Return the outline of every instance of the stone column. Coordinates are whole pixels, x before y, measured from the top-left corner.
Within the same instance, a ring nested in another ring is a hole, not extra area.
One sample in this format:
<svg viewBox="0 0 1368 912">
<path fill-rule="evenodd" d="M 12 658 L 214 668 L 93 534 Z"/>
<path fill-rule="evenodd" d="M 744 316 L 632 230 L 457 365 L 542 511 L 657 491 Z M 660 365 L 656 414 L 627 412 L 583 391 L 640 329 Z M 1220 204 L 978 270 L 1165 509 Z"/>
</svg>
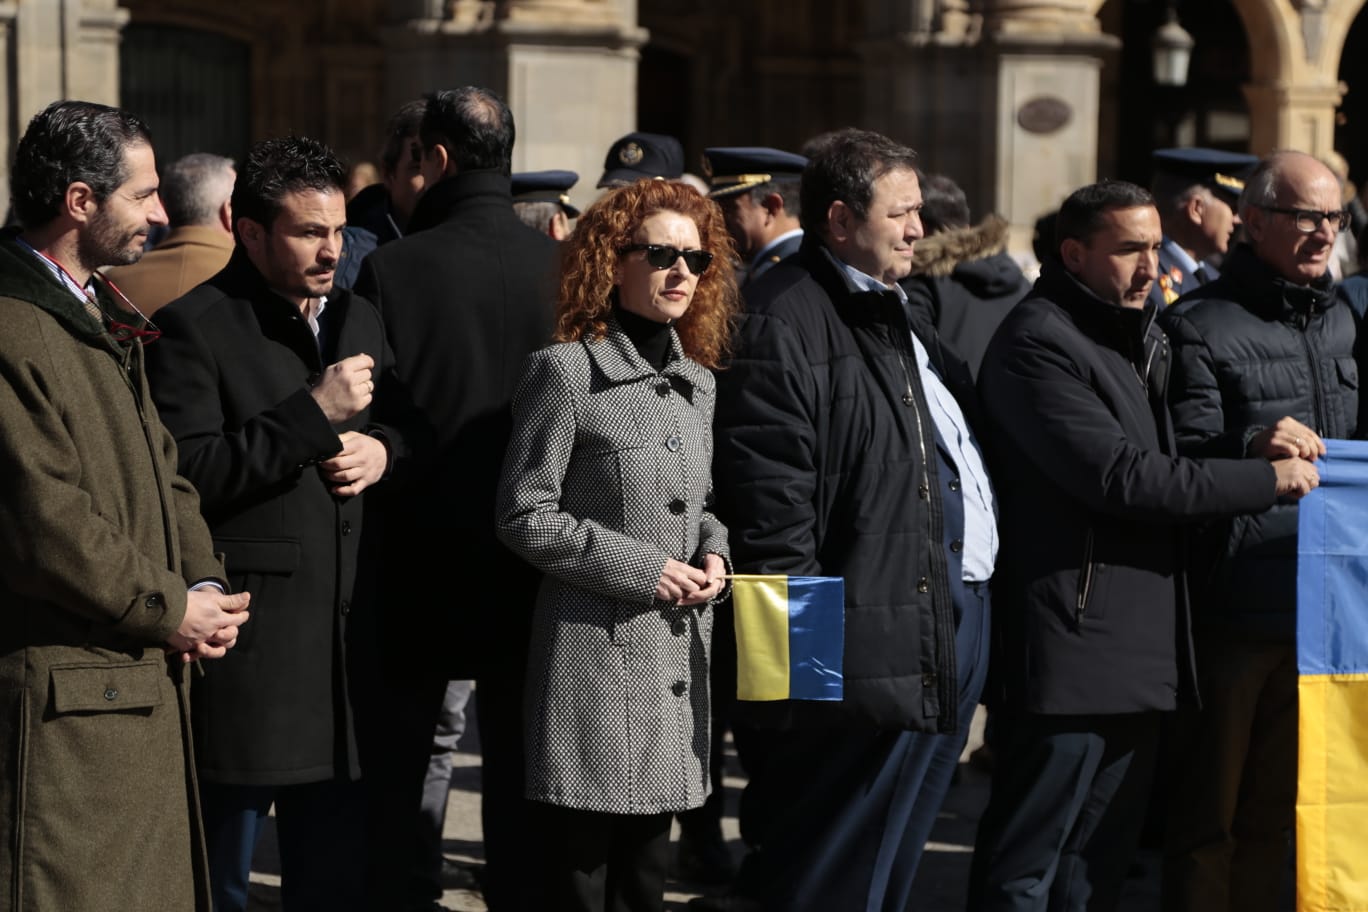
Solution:
<svg viewBox="0 0 1368 912">
<path fill-rule="evenodd" d="M 1100 70 L 1104 57 L 1119 46 L 1117 39 L 1102 33 L 1095 14 L 1101 0 L 1034 2 L 1030 0 L 935 0 L 928 9 L 928 0 L 872 0 L 871 23 L 909 22 L 909 30 L 868 39 L 858 48 L 865 65 L 865 122 L 917 148 L 927 169 L 948 174 L 964 187 L 975 215 L 996 210 L 1011 222 L 1013 253 L 1028 254 L 1034 220 L 1057 207 L 1067 193 L 1096 179 Z"/>
<path fill-rule="evenodd" d="M 570 195 L 579 206 L 593 200 L 604 157 L 611 142 L 635 127 L 638 50 L 647 36 L 625 12 L 629 8 L 617 0 L 450 0 L 439 17 L 429 15 L 392 22 L 382 34 L 386 60 L 385 109 L 392 111 L 405 101 L 436 89 L 480 84 L 501 94 L 513 111 L 517 132 L 513 165 L 515 171 L 566 168 L 578 172 L 581 180 Z M 413 12 L 416 0 L 398 0 L 391 8 Z"/>
</svg>

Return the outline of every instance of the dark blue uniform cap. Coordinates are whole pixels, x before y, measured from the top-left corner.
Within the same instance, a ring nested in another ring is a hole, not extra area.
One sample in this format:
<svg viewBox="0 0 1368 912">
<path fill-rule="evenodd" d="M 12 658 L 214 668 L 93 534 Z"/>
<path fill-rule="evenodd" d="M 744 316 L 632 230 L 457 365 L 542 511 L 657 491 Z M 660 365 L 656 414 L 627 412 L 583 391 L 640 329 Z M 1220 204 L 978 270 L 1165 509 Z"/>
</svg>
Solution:
<svg viewBox="0 0 1368 912">
<path fill-rule="evenodd" d="M 725 197 L 784 177 L 793 178 L 800 176 L 808 161 L 804 156 L 768 147 L 713 147 L 705 150 L 703 158 L 703 171 L 709 180 L 710 189 L 709 196 L 713 198 Z"/>
<path fill-rule="evenodd" d="M 1244 188 L 1244 178 L 1259 161 L 1258 157 L 1250 154 L 1203 148 L 1170 148 L 1157 150 L 1152 155 L 1156 172 L 1190 180 L 1204 185 L 1221 195 L 1233 205 Z"/>
<path fill-rule="evenodd" d="M 684 168 L 684 154 L 682 145 L 678 139 L 668 135 L 634 132 L 619 139 L 610 147 L 605 162 L 605 170 L 596 187 L 601 188 L 621 183 L 631 183 L 641 179 L 663 178 L 672 180 L 680 177 Z"/>
<path fill-rule="evenodd" d="M 542 171 L 516 173 L 511 176 L 511 189 L 514 202 L 554 202 L 559 204 L 569 219 L 577 218 L 581 212 L 570 204 L 568 194 L 579 178 L 577 172 L 566 170 L 546 170 Z"/>
</svg>

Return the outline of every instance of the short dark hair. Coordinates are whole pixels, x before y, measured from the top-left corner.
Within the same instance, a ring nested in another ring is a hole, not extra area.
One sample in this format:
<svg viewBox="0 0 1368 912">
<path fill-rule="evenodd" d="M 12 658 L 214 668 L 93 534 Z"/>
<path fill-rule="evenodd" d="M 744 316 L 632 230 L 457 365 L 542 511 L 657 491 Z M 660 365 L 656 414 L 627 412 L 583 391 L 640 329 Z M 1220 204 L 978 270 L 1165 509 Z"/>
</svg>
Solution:
<svg viewBox="0 0 1368 912">
<path fill-rule="evenodd" d="M 332 150 L 321 142 L 306 137 L 290 136 L 260 141 L 251 148 L 235 183 L 232 198 L 235 237 L 237 220 L 245 217 L 257 222 L 269 230 L 282 207 L 282 200 L 286 194 L 299 191 L 336 189 L 343 192 L 346 171 Z"/>
<path fill-rule="evenodd" d="M 875 182 L 889 172 L 900 169 L 916 170 L 916 152 L 876 132 L 849 128 L 821 136 L 819 141 L 810 144 L 813 153 L 803 173 L 800 196 L 801 211 L 800 220 L 805 230 L 819 236 L 825 236 L 827 213 L 832 203 L 840 199 L 862 220 L 866 218 Z"/>
<path fill-rule="evenodd" d="M 750 197 L 753 203 L 760 205 L 769 194 L 777 194 L 781 197 L 784 212 L 788 215 L 794 217 L 801 217 L 801 180 L 796 176 L 791 177 L 785 176 L 776 178 L 745 191 Z"/>
<path fill-rule="evenodd" d="M 1080 188 L 1069 195 L 1061 206 L 1055 225 L 1055 248 L 1056 252 L 1065 240 L 1072 239 L 1087 243 L 1099 228 L 1106 213 L 1115 210 L 1148 206 L 1155 207 L 1155 200 L 1148 190 L 1130 182 L 1106 179 Z"/>
<path fill-rule="evenodd" d="M 216 219 L 221 206 L 232 195 L 234 178 L 232 159 L 209 153 L 192 153 L 177 160 L 165 168 L 161 178 L 159 192 L 171 227 L 212 224 Z"/>
<path fill-rule="evenodd" d="M 961 187 L 948 176 L 933 174 L 921 176 L 920 184 L 923 200 L 923 205 L 920 216 L 926 234 L 930 235 L 950 229 L 969 227 L 971 220 L 971 214 L 966 195 Z"/>
<path fill-rule="evenodd" d="M 444 146 L 459 171 L 476 170 L 495 170 L 505 175 L 511 175 L 512 150 L 515 139 L 515 128 L 511 112 L 500 96 L 487 89 L 467 85 L 460 88 L 435 92 L 427 96 L 420 131 L 423 147 L 428 151 L 440 144 Z"/>
<path fill-rule="evenodd" d="M 422 122 L 427 103 L 423 98 L 407 102 L 396 111 L 387 122 L 385 130 L 385 143 L 380 153 L 381 169 L 383 175 L 388 178 L 396 173 L 401 158 L 406 150 L 406 140 L 419 136 Z"/>
<path fill-rule="evenodd" d="M 60 216 L 63 198 L 72 183 L 82 182 L 90 186 L 96 200 L 102 202 L 128 178 L 124 152 L 130 147 L 142 144 L 151 146 L 151 134 L 145 123 L 126 111 L 100 104 L 78 101 L 59 101 L 51 104 L 32 118 L 17 147 L 11 179 L 11 201 L 15 216 L 25 228 L 40 228 Z"/>
</svg>

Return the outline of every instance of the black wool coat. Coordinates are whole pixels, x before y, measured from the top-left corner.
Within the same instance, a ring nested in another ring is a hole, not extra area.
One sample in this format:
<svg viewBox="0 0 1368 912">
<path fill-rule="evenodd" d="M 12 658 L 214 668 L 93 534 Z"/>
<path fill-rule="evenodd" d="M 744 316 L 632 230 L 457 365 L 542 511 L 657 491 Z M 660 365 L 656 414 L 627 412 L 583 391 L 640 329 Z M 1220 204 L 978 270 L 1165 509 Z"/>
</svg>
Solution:
<svg viewBox="0 0 1368 912">
<path fill-rule="evenodd" d="M 1153 322 L 1153 307 L 1129 309 L 1101 301 L 1056 263 L 1048 263 L 1030 295 L 1010 312 L 988 347 L 978 385 L 986 418 L 984 437 L 999 501 L 1001 544 L 993 585 L 993 651 L 988 698 L 992 704 L 1048 714 L 1105 714 L 1175 709 L 1180 692 L 1191 696 L 1195 678 L 1183 570 L 1182 531 L 1185 523 L 1234 513 L 1263 511 L 1274 503 L 1276 475 L 1265 459 L 1180 459 L 1163 393 L 1170 357 L 1167 340 Z"/>
<path fill-rule="evenodd" d="M 955 731 L 958 702 L 954 618 L 943 533 L 944 513 L 932 421 L 920 378 L 910 333 L 914 329 L 971 423 L 975 415 L 972 384 L 965 363 L 941 347 L 922 307 L 913 327 L 896 292 L 869 292 L 853 287 L 823 243 L 808 233 L 799 252 L 746 288 L 746 308 L 733 360 L 718 375 L 713 472 L 718 514 L 728 529 L 736 572 L 844 577 L 846 602 L 844 662 L 845 698 L 839 703 L 788 701 L 745 705 L 744 711 L 755 723 L 786 726 L 869 725 L 892 730 Z"/>
<path fill-rule="evenodd" d="M 402 674 L 408 669 L 458 678 L 482 676 L 488 668 L 515 665 L 520 676 L 539 574 L 495 540 L 495 493 L 511 426 L 511 402 L 526 356 L 550 342 L 557 249 L 555 242 L 523 224 L 513 212 L 508 177 L 492 171 L 469 171 L 442 180 L 422 195 L 404 237 L 379 248 L 364 261 L 356 289 L 379 308 L 396 358 L 397 373 L 437 440 L 431 458 L 421 460 L 403 482 L 377 492 L 385 530 L 380 541 L 385 602 L 381 635 L 388 675 Z M 432 598 L 442 588 L 454 594 L 450 599 Z"/>
<path fill-rule="evenodd" d="M 366 679 L 375 662 L 368 595 L 357 588 L 363 497 L 334 497 L 316 465 L 340 451 L 339 433 L 349 431 L 382 433 L 390 448 L 391 467 L 402 464 L 409 448 L 400 426 L 373 424 L 373 406 L 340 425 L 331 426 L 309 391 L 326 365 L 312 332 L 296 306 L 271 292 L 240 247 L 222 272 L 156 314 L 164 336 L 148 348 L 148 373 L 158 409 L 179 446 L 181 472 L 195 484 L 218 551 L 223 552 L 231 588 L 251 592 L 251 618 L 227 657 L 212 664 L 191 693 L 197 761 L 204 780 L 228 784 L 281 785 L 356 777 L 359 773 L 355 740 L 353 687 Z M 389 396 L 391 357 L 378 313 L 365 299 L 335 288 L 320 318 L 327 364 L 363 352 L 375 358 L 376 403 Z"/>
</svg>

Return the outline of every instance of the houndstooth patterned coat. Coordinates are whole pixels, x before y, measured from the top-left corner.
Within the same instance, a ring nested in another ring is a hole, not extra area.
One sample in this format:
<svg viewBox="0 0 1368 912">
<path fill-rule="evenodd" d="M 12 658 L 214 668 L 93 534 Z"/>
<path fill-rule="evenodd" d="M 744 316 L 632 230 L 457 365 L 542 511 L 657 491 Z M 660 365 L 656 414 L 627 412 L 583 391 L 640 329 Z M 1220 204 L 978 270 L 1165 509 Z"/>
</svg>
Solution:
<svg viewBox="0 0 1368 912">
<path fill-rule="evenodd" d="M 701 566 L 704 553 L 727 555 L 726 531 L 709 511 L 714 381 L 709 372 L 685 357 L 672 330 L 670 361 L 657 374 L 614 321 L 603 340 L 558 344 L 530 355 L 513 403 L 514 423 L 499 490 L 498 537 L 544 574 L 535 610 L 526 699 L 527 795 L 532 799 L 572 808 L 622 814 L 674 812 L 701 805 L 709 792 L 708 769 L 710 734 L 708 670 L 714 612 L 709 605 L 682 607 L 653 599 L 667 557 Z"/>
</svg>

